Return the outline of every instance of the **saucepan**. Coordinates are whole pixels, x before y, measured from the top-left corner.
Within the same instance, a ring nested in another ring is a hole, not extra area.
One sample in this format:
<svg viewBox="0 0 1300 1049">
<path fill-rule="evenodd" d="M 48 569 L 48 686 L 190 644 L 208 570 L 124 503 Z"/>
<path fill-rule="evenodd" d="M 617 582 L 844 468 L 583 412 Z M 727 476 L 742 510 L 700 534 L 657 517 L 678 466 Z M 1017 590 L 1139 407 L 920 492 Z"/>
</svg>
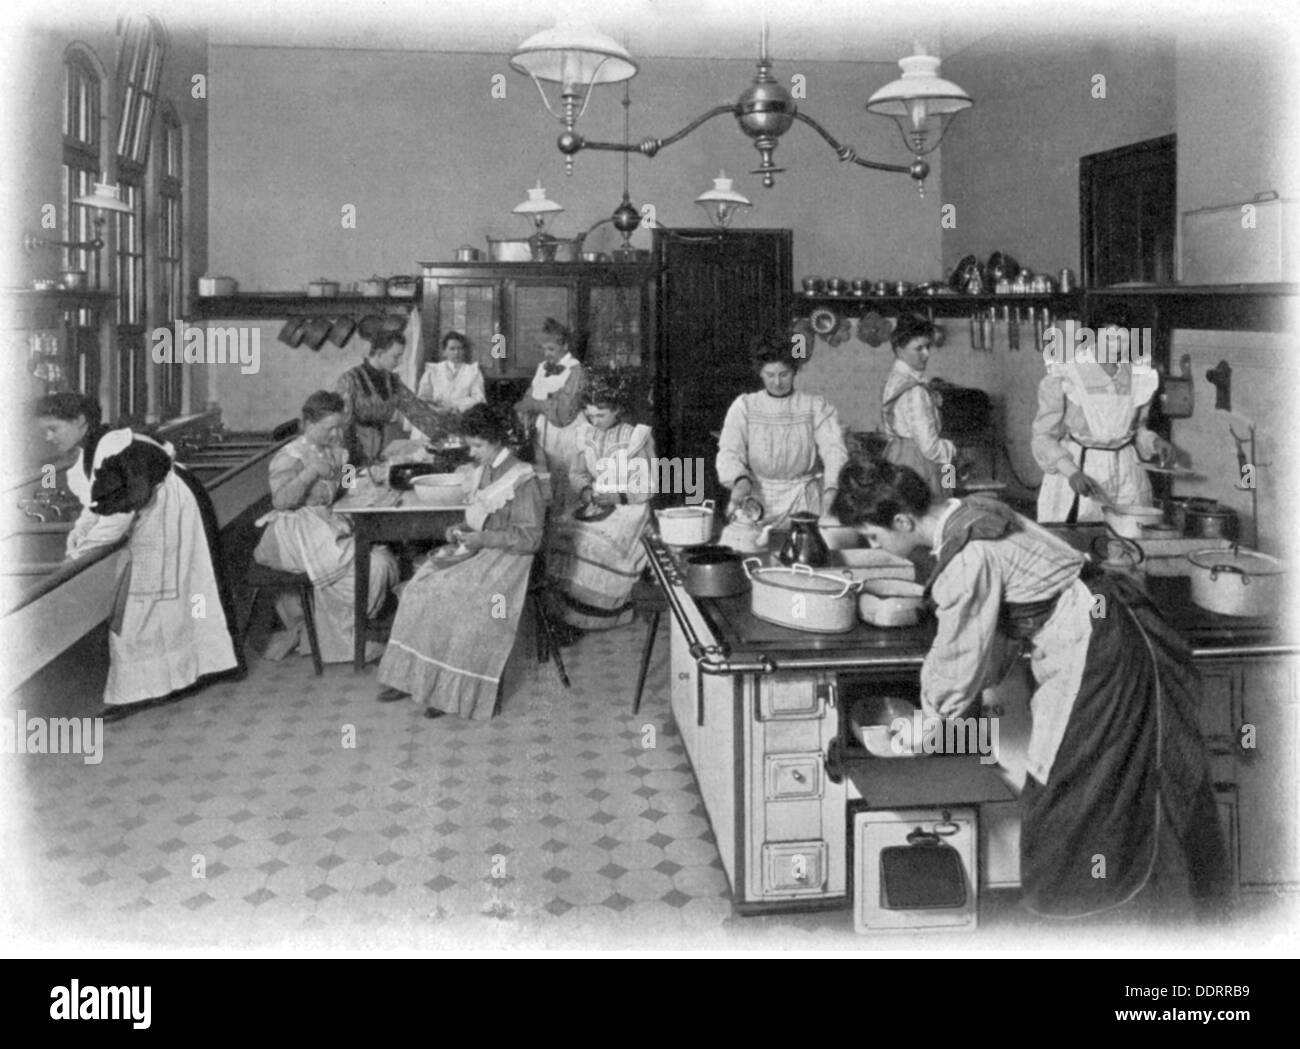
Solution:
<svg viewBox="0 0 1300 1049">
<path fill-rule="evenodd" d="M 1254 616 L 1277 615 L 1284 606 L 1284 565 L 1275 558 L 1248 549 L 1202 549 L 1186 556 L 1193 567 L 1190 576 L 1192 601 L 1203 608 L 1228 616 Z"/>
<path fill-rule="evenodd" d="M 686 551 L 684 576 L 686 592 L 699 597 L 724 597 L 742 593 L 749 585 L 744 571 L 741 556 L 730 548 L 721 546 L 705 546 Z"/>
<path fill-rule="evenodd" d="M 660 536 L 664 543 L 673 546 L 696 546 L 708 543 L 712 537 L 714 518 L 714 501 L 708 500 L 697 506 L 686 506 L 660 510 L 656 514 Z"/>
</svg>

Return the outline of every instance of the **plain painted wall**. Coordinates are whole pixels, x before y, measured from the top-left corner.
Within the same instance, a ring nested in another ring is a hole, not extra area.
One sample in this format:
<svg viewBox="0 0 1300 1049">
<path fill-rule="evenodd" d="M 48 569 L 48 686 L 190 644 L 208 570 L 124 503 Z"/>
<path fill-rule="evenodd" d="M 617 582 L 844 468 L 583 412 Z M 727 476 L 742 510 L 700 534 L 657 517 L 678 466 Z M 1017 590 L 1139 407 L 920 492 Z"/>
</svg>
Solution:
<svg viewBox="0 0 1300 1049">
<path fill-rule="evenodd" d="M 532 82 L 509 71 L 504 55 L 357 51 L 213 46 L 211 53 L 211 268 L 237 278 L 243 291 L 297 291 L 319 275 L 350 282 L 375 274 L 417 273 L 420 260 L 448 260 L 464 242 L 484 249 L 486 236 L 526 237 L 529 225 L 510 211 L 539 180 L 565 209 L 551 229 L 570 237 L 610 214 L 622 196 L 623 159 L 618 153 L 581 153 L 569 178 L 554 142 L 560 125 L 547 114 Z M 755 207 L 737 225 L 793 228 L 795 273 L 924 280 L 940 274 L 939 165 L 936 161 L 923 198 L 910 177 L 844 165 L 810 128 L 797 124 L 780 142 L 774 160 L 786 170 L 768 190 L 750 172 L 760 158 L 731 117 L 724 114 L 652 159 L 629 157 L 631 199 L 669 226 L 698 226 L 704 217 L 693 202 L 723 167 Z M 279 421 L 317 387 L 332 387 L 340 371 L 357 361 L 357 349 L 291 350 L 274 340 L 278 324 L 262 330 L 263 368 L 256 377 L 223 371 L 211 377 L 228 425 L 259 428 Z M 733 101 L 754 77 L 753 62 L 647 59 L 632 84 L 631 139 L 671 135 L 709 107 Z M 909 160 L 892 125 L 861 110 L 868 93 L 897 74 L 892 64 L 803 63 L 777 62 L 776 76 L 804 75 L 807 95 L 799 106 L 867 157 L 901 164 Z M 592 140 L 622 140 L 622 90 L 600 89 L 578 128 Z M 616 246 L 618 237 L 607 224 L 588 243 L 598 251 Z M 356 228 L 343 228 L 344 205 L 355 205 Z M 493 97 L 493 76 L 504 74 L 505 98 Z M 649 247 L 649 232 L 639 230 L 632 243 Z"/>
</svg>

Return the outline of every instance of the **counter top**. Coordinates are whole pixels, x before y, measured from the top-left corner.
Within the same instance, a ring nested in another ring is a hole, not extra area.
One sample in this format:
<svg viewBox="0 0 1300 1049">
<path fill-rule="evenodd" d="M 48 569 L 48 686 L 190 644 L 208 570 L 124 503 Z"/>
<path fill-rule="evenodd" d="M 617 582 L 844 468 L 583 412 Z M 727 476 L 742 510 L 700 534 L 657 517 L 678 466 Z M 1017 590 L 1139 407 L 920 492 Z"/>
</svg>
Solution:
<svg viewBox="0 0 1300 1049">
<path fill-rule="evenodd" d="M 914 627 L 882 629 L 858 621 L 851 631 L 840 634 L 816 634 L 767 623 L 751 614 L 749 592 L 726 598 L 695 598 L 687 593 L 676 570 L 675 553 L 656 540 L 646 541 L 656 574 L 667 589 L 674 612 L 684 625 L 689 618 L 687 603 L 712 637 L 698 637 L 695 652 L 703 670 L 715 673 L 767 672 L 779 669 L 891 669 L 919 668 L 931 646 L 937 629 L 932 617 Z M 1167 620 L 1185 636 L 1198 660 L 1233 656 L 1278 654 L 1278 650 L 1300 651 L 1295 639 L 1285 635 L 1283 624 L 1276 617 L 1244 618 L 1223 616 L 1195 606 L 1190 599 L 1190 580 L 1185 577 L 1155 577 L 1146 580 L 1147 591 Z M 1095 528 L 1060 529 L 1064 539 L 1085 550 L 1096 532 Z"/>
</svg>

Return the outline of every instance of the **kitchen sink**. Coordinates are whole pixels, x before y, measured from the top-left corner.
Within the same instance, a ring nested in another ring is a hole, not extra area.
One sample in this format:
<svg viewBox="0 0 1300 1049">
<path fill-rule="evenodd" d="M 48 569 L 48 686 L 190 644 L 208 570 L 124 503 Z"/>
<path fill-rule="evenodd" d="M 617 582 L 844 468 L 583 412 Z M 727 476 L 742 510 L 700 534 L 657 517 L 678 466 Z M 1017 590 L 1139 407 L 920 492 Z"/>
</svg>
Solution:
<svg viewBox="0 0 1300 1049">
<path fill-rule="evenodd" d="M 55 528 L 22 530 L 0 539 L 0 574 L 13 575 L 45 574 L 63 563 L 69 526 Z"/>
</svg>

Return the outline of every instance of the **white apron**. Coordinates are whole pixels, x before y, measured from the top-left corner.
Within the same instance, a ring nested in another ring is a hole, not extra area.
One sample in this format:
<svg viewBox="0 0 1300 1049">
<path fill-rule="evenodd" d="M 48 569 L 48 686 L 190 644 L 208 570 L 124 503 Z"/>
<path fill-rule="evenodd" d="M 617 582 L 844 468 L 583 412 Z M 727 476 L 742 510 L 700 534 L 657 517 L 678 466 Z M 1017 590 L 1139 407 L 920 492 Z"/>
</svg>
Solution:
<svg viewBox="0 0 1300 1049">
<path fill-rule="evenodd" d="M 109 635 L 110 669 L 103 699 L 107 705 L 124 705 L 163 697 L 193 684 L 199 677 L 232 669 L 237 663 L 199 507 L 188 487 L 173 470 L 157 487 L 149 504 L 135 513 L 101 517 L 90 510 L 92 485 L 79 460 L 67 473 L 69 487 L 84 507 L 73 534 L 82 539 L 95 533 L 98 522 L 129 521 L 130 538 L 122 564 L 118 608 Z M 148 440 L 125 429 L 107 433 L 96 448 L 95 465 L 123 450 L 133 439 Z M 76 540 L 70 535 L 70 556 L 87 552 L 85 546 L 71 550 Z M 171 445 L 159 444 L 171 455 Z"/>
<path fill-rule="evenodd" d="M 1116 506 L 1150 505 L 1152 496 L 1148 475 L 1140 466 L 1140 458 L 1134 445 L 1135 422 L 1141 409 L 1152 397 L 1158 385 L 1158 375 L 1152 370 L 1134 371 L 1128 394 L 1088 390 L 1073 365 L 1060 365 L 1065 374 L 1064 388 L 1067 398 L 1082 409 L 1091 434 L 1085 436 L 1067 436 L 1062 442 L 1081 469 L 1099 483 Z M 1104 520 L 1101 504 L 1075 493 L 1064 475 L 1058 472 L 1044 475 L 1038 499 L 1038 521 L 1064 522 L 1078 498 L 1077 523 Z"/>
</svg>

